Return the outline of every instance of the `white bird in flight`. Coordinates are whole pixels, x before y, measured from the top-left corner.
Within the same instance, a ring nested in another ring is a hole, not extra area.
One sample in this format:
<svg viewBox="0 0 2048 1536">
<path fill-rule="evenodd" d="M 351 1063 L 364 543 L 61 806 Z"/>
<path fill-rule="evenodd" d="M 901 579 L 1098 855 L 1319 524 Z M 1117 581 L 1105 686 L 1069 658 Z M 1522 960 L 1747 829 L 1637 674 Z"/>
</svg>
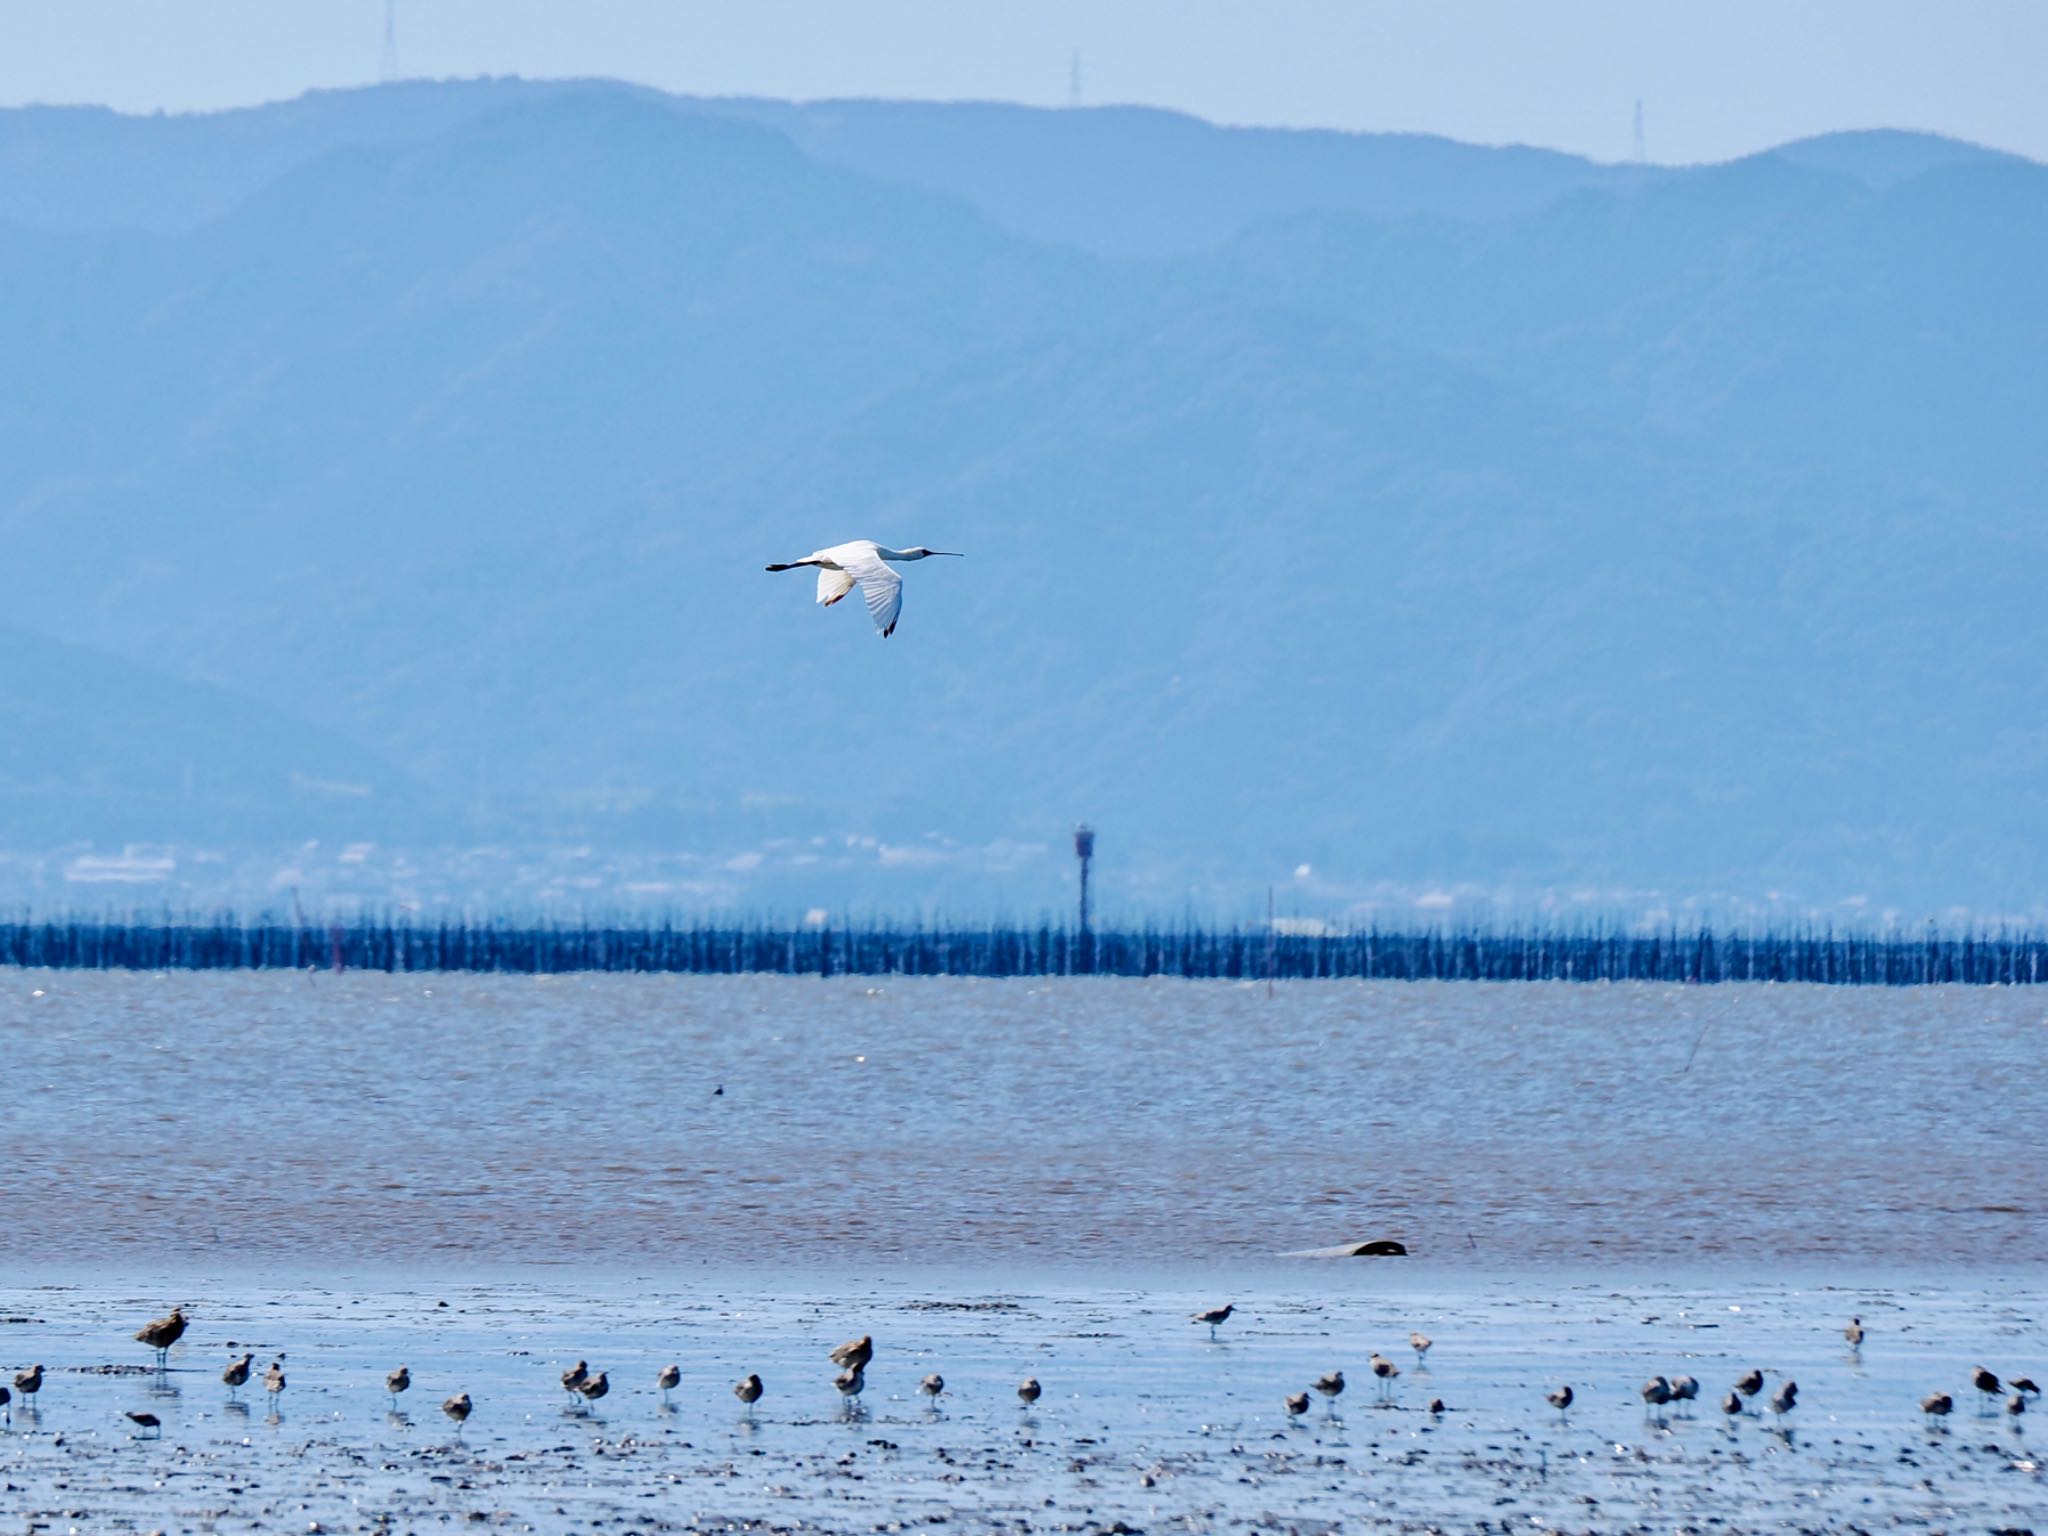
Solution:
<svg viewBox="0 0 2048 1536">
<path fill-rule="evenodd" d="M 936 551 L 920 546 L 900 551 L 863 539 L 824 548 L 794 562 L 771 564 L 765 568 L 772 573 L 809 566 L 818 568 L 817 602 L 826 607 L 838 602 L 858 585 L 874 623 L 883 638 L 890 636 L 896 627 L 902 606 L 902 577 L 888 562 L 910 562 L 937 555 L 958 556 L 957 552 Z"/>
</svg>

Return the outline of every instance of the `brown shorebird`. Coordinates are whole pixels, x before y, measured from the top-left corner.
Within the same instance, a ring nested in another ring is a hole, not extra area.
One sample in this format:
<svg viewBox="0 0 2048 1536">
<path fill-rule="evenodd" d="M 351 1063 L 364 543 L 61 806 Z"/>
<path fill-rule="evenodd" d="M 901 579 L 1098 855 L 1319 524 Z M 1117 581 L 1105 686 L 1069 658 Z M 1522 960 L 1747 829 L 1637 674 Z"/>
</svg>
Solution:
<svg viewBox="0 0 2048 1536">
<path fill-rule="evenodd" d="M 587 1402 L 595 1402 L 608 1394 L 609 1388 L 607 1372 L 600 1371 L 588 1376 L 578 1385 L 577 1390 Z"/>
<path fill-rule="evenodd" d="M 941 1374 L 931 1372 L 920 1383 L 919 1389 L 934 1406 L 945 1389 L 945 1383 Z"/>
<path fill-rule="evenodd" d="M 1346 1384 L 1342 1371 L 1338 1369 L 1319 1378 L 1312 1384 L 1315 1391 L 1325 1397 L 1327 1409 L 1334 1411 L 1334 1400 L 1344 1392 Z"/>
<path fill-rule="evenodd" d="M 749 1418 L 753 1413 L 753 1408 L 763 1394 L 763 1383 L 758 1374 L 750 1374 L 733 1385 L 734 1395 L 747 1407 Z"/>
<path fill-rule="evenodd" d="M 664 1404 L 669 1403 L 669 1393 L 682 1382 L 679 1364 L 670 1364 L 662 1369 L 658 1375 L 656 1384 L 662 1393 Z"/>
<path fill-rule="evenodd" d="M 831 1351 L 828 1357 L 832 1363 L 848 1370 L 864 1372 L 874 1355 L 872 1336 L 864 1335 L 859 1338 L 842 1344 Z"/>
<path fill-rule="evenodd" d="M 1190 1316 L 1190 1322 L 1208 1325 L 1210 1338 L 1214 1340 L 1216 1327 L 1228 1319 L 1234 1311 L 1234 1302 L 1221 1307 L 1200 1311 Z"/>
<path fill-rule="evenodd" d="M 2006 1385 L 2025 1395 L 2038 1397 L 2041 1393 L 2041 1389 L 2031 1378 L 2023 1376 L 2009 1377 Z"/>
<path fill-rule="evenodd" d="M 1981 1395 L 1979 1406 L 1988 1410 L 1990 1404 L 1999 1398 L 2002 1393 L 2002 1388 L 1999 1378 L 1983 1366 L 1979 1365 L 1972 1369 L 1972 1383 Z"/>
<path fill-rule="evenodd" d="M 1430 1400 L 1425 1411 L 1433 1417 L 1440 1416 L 1447 1410 L 1442 1398 L 1438 1397 Z"/>
<path fill-rule="evenodd" d="M 1370 1357 L 1370 1368 L 1380 1384 L 1383 1396 L 1388 1395 L 1391 1391 L 1393 1381 L 1401 1374 L 1399 1368 L 1386 1358 L 1375 1352 Z"/>
<path fill-rule="evenodd" d="M 1797 1382 L 1787 1378 L 1773 1393 L 1769 1400 L 1769 1406 L 1781 1423 L 1784 1416 L 1796 1406 L 1797 1392 Z"/>
<path fill-rule="evenodd" d="M 25 1409 L 33 1413 L 35 1409 L 34 1399 L 43 1386 L 44 1367 L 39 1363 L 29 1370 L 16 1373 L 13 1379 L 14 1388 L 22 1394 Z"/>
<path fill-rule="evenodd" d="M 1309 1397 L 1306 1391 L 1286 1397 L 1283 1402 L 1286 1410 L 1290 1416 L 1300 1416 L 1307 1412 L 1309 1404 Z"/>
<path fill-rule="evenodd" d="M 1411 1333 L 1409 1342 L 1416 1355 L 1418 1370 L 1425 1364 L 1425 1358 L 1434 1341 L 1427 1335 L 1417 1331 Z"/>
<path fill-rule="evenodd" d="M 2018 1417 L 2026 1412 L 2026 1398 L 2024 1394 L 2015 1391 L 2007 1399 L 2004 1406 L 2004 1410 L 2008 1416 Z"/>
<path fill-rule="evenodd" d="M 1661 1422 L 1661 1409 L 1672 1400 L 1671 1386 L 1664 1376 L 1656 1375 L 1640 1388 L 1648 1417 L 1654 1411 Z"/>
<path fill-rule="evenodd" d="M 161 1433 L 161 1420 L 157 1415 L 147 1412 L 126 1411 L 124 1416 L 141 1428 L 147 1434 L 154 1432 L 159 1438 Z"/>
<path fill-rule="evenodd" d="M 850 1416 L 858 1405 L 857 1399 L 864 1389 L 864 1371 L 856 1367 L 849 1367 L 834 1377 L 834 1385 L 842 1397 L 844 1411 Z"/>
<path fill-rule="evenodd" d="M 264 1384 L 266 1391 L 270 1394 L 274 1406 L 287 1383 L 281 1360 L 274 1360 L 265 1373 Z"/>
<path fill-rule="evenodd" d="M 1865 1337 L 1865 1331 L 1859 1317 L 1853 1317 L 1843 1331 L 1844 1337 L 1852 1351 L 1859 1351 Z"/>
<path fill-rule="evenodd" d="M 1028 1408 L 1038 1400 L 1042 1394 L 1042 1388 L 1036 1377 L 1027 1377 L 1018 1386 L 1017 1395 L 1024 1406 Z"/>
<path fill-rule="evenodd" d="M 1562 1416 L 1566 1415 L 1574 1400 L 1573 1388 L 1567 1384 L 1554 1389 L 1547 1394 L 1547 1400 Z"/>
<path fill-rule="evenodd" d="M 1735 1385 L 1737 1391 L 1747 1398 L 1753 1398 L 1761 1392 L 1764 1384 L 1764 1376 L 1760 1369 L 1753 1368 L 1738 1380 Z"/>
<path fill-rule="evenodd" d="M 230 1361 L 223 1371 L 221 1379 L 228 1389 L 230 1397 L 235 1396 L 241 1387 L 249 1381 L 253 1359 L 253 1353 L 246 1352 L 239 1357 Z"/>
<path fill-rule="evenodd" d="M 458 1432 L 472 1412 L 472 1401 L 469 1394 L 465 1391 L 445 1400 L 442 1405 L 442 1411 L 455 1422 Z"/>
<path fill-rule="evenodd" d="M 1723 1397 L 1720 1407 L 1723 1413 L 1731 1418 L 1742 1415 L 1744 1411 L 1743 1400 L 1739 1393 L 1731 1391 Z"/>
<path fill-rule="evenodd" d="M 1919 1406 L 1924 1415 L 1931 1419 L 1946 1418 L 1953 1410 L 1953 1401 L 1949 1394 L 1936 1392 L 1922 1399 Z"/>
<path fill-rule="evenodd" d="M 1700 1388 L 1698 1381 L 1689 1375 L 1680 1375 L 1670 1381 L 1670 1398 L 1673 1403 L 1690 1403 L 1697 1399 Z"/>
<path fill-rule="evenodd" d="M 573 1367 L 563 1371 L 560 1376 L 561 1385 L 574 1404 L 582 1384 L 588 1379 L 587 1363 L 580 1359 Z"/>
<path fill-rule="evenodd" d="M 396 1410 L 400 1394 L 410 1389 L 411 1381 L 408 1367 L 402 1365 L 395 1370 L 386 1375 L 386 1386 L 392 1409 Z"/>
<path fill-rule="evenodd" d="M 155 1350 L 160 1369 L 166 1362 L 168 1349 L 186 1332 L 188 1324 L 181 1308 L 175 1306 L 166 1317 L 150 1321 L 133 1336 Z"/>
</svg>

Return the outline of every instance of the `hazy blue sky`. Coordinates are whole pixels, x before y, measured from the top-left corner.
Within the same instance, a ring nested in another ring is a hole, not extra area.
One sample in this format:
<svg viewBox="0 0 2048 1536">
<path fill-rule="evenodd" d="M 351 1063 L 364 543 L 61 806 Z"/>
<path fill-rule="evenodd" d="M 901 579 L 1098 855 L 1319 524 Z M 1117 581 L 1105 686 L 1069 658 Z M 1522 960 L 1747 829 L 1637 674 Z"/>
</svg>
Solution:
<svg viewBox="0 0 2048 1536">
<path fill-rule="evenodd" d="M 1651 159 L 1712 160 L 1830 129 L 1888 125 L 1935 130 L 2048 159 L 2048 2 L 2026 0 L 1490 0 L 710 0 L 398 0 L 400 58 L 408 75 L 607 75 L 687 93 L 1002 99 L 1050 105 L 1068 100 L 1070 56 L 1080 49 L 1084 100 L 1164 104 L 1219 121 L 1436 132 L 1472 141 L 1539 143 L 1610 159 L 1629 154 L 1634 101 L 1643 98 Z M 0 102 L 99 102 L 131 110 L 212 108 L 375 80 L 380 64 L 384 0 L 0 0 Z"/>
</svg>

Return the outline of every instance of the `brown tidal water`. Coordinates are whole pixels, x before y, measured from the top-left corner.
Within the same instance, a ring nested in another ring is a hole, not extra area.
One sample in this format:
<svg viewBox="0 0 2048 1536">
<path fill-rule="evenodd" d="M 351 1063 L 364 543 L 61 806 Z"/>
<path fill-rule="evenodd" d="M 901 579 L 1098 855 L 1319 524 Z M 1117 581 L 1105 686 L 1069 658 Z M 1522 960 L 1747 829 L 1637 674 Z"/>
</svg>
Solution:
<svg viewBox="0 0 2048 1536">
<path fill-rule="evenodd" d="M 2031 1127 L 2047 1097 L 2048 990 L 1289 983 L 1276 988 L 1179 981 L 145 974 L 0 972 L 1 1154 L 9 1169 L 0 1252 L 10 1262 L 215 1263 L 226 1249 L 256 1262 L 593 1261 L 622 1264 L 1240 1263 L 1362 1236 L 1397 1236 L 1421 1258 L 1480 1270 L 1536 1264 L 2039 1266 L 2048 1256 L 2048 1142 Z"/>
</svg>

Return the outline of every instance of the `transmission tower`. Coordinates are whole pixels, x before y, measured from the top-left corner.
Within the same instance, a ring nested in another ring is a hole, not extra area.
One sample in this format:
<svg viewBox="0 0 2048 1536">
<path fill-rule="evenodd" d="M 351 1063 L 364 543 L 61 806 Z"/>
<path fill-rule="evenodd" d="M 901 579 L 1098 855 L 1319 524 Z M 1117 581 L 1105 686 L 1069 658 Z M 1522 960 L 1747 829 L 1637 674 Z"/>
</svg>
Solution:
<svg viewBox="0 0 2048 1536">
<path fill-rule="evenodd" d="M 384 30 L 380 64 L 380 80 L 386 83 L 394 82 L 401 78 L 397 41 L 396 0 L 385 0 L 384 11 Z"/>
<path fill-rule="evenodd" d="M 1633 122 L 1633 158 L 1638 164 L 1646 162 L 1646 144 L 1644 110 L 1642 99 L 1638 98 L 1635 103 Z"/>
</svg>

